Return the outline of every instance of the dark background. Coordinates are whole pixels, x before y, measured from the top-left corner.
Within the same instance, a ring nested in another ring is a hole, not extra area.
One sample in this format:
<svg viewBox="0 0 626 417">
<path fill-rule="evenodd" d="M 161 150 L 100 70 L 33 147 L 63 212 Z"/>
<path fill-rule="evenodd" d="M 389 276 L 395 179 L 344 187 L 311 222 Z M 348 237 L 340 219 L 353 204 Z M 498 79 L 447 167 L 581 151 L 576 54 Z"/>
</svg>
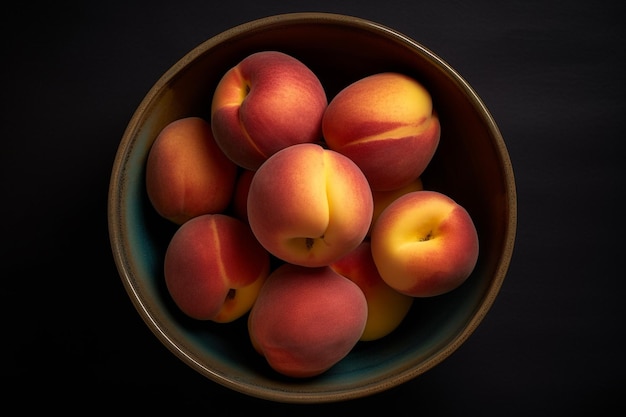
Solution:
<svg viewBox="0 0 626 417">
<path fill-rule="evenodd" d="M 91 415 L 123 413 L 229 416 L 260 415 L 368 415 L 368 409 L 398 416 L 607 416 L 624 392 L 624 244 L 624 133 L 626 36 L 622 3 L 601 1 L 356 1 L 180 1 L 160 2 L 45 2 L 3 6 L 1 36 L 0 210 L 3 377 L 2 407 L 12 416 L 43 410 L 49 415 Z M 515 174 L 518 197 L 518 230 L 513 258 L 501 292 L 481 325 L 450 358 L 416 379 L 382 393 L 353 401 L 319 405 L 280 404 L 248 397 L 222 387 L 195 372 L 167 350 L 149 330 L 131 304 L 112 259 L 107 226 L 107 195 L 111 170 L 120 139 L 137 105 L 159 77 L 187 52 L 209 38 L 233 26 L 270 15 L 297 11 L 324 11 L 358 16 L 389 26 L 422 43 L 454 67 L 476 90 L 495 118 L 508 147 Z"/>
</svg>

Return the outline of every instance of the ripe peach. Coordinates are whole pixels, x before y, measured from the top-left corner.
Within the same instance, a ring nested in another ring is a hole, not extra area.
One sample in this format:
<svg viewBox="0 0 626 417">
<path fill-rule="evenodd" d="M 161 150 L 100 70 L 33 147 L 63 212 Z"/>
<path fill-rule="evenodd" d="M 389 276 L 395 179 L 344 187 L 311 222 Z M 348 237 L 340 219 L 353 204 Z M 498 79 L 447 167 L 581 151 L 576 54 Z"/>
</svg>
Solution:
<svg viewBox="0 0 626 417">
<path fill-rule="evenodd" d="M 418 191 L 423 190 L 423 183 L 420 177 L 415 179 L 415 180 L 404 186 L 394 190 L 382 191 L 372 190 L 373 201 L 374 205 L 372 221 L 369 234 L 371 233 L 371 229 L 382 211 L 391 203 L 401 196 L 409 192 Z"/>
<path fill-rule="evenodd" d="M 444 194 L 434 191 L 416 191 L 404 195 L 393 202 L 381 213 L 371 232 L 371 244 L 373 259 L 382 278 L 390 286 L 400 292 L 417 297 L 425 297 L 439 295 L 450 291 L 461 285 L 469 276 L 476 265 L 479 251 L 478 234 L 472 219 L 466 209 Z"/>
<path fill-rule="evenodd" d="M 197 215 L 221 212 L 227 208 L 233 192 L 237 170 L 236 165 L 226 157 L 215 142 L 209 123 L 198 117 L 187 117 L 172 122 L 165 126 L 155 140 L 148 155 L 145 178 L 148 197 L 156 211 L 163 217 L 179 225 Z"/>
<path fill-rule="evenodd" d="M 360 340 L 365 341 L 377 340 L 387 335 L 397 328 L 409 311 L 415 297 L 402 294 L 388 286 L 381 277 L 372 258 L 370 241 L 364 241 L 354 250 L 329 266 L 334 270 L 357 284 L 364 294 L 368 305 L 368 315 L 366 325 Z"/>
<path fill-rule="evenodd" d="M 354 249 L 361 242 L 368 232 L 373 210 L 372 194 L 366 179 L 361 171 L 349 158 L 315 144 L 297 144 L 284 149 L 271 156 L 256 172 L 250 184 L 247 207 L 249 224 L 256 238 L 270 253 L 286 262 L 312 267 L 327 265 Z"/>
<path fill-rule="evenodd" d="M 248 329 L 252 344 L 274 370 L 288 376 L 301 378 L 319 375 L 333 366 L 347 355 L 357 343 L 363 331 L 367 318 L 367 303 L 363 293 L 356 284 L 335 272 L 329 267 L 309 268 L 291 264 L 283 264 L 268 277 L 248 317 Z"/>
<path fill-rule="evenodd" d="M 347 155 L 361 168 L 374 190 L 390 190 L 402 187 L 419 177 L 430 162 L 438 146 L 440 135 L 440 126 L 438 117 L 433 111 L 433 103 L 429 92 L 415 79 L 399 73 L 386 72 L 372 75 L 358 80 L 341 90 L 329 103 L 323 117 L 322 126 L 323 135 L 329 148 Z"/>
<path fill-rule="evenodd" d="M 278 51 L 261 51 L 250 55 L 226 72 L 218 84 L 214 93 L 211 110 L 211 121 L 214 134 L 218 144 L 227 156 L 238 165 L 250 170 L 256 170 L 266 159 L 277 151 L 293 144 L 314 142 L 321 139 L 321 122 L 324 111 L 328 103 L 325 91 L 319 79 L 305 64 L 294 57 Z"/>
<path fill-rule="evenodd" d="M 250 310 L 270 269 L 269 254 L 258 243 L 245 223 L 233 217 L 221 214 L 208 214 L 196 217 L 182 224 L 174 234 L 167 248 L 164 263 L 164 271 L 167 288 L 175 303 L 186 315 L 199 320 L 210 320 L 221 323 L 230 322 L 242 316 Z"/>
</svg>

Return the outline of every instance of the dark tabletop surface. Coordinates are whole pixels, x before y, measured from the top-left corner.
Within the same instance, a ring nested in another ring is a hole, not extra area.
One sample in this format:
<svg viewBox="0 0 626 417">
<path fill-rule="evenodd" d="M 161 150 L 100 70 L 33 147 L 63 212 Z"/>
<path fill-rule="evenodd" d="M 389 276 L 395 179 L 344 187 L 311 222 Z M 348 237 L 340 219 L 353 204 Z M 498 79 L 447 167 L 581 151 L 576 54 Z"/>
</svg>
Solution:
<svg viewBox="0 0 626 417">
<path fill-rule="evenodd" d="M 624 260 L 624 119 L 626 84 L 624 12 L 619 1 L 374 1 L 180 1 L 164 2 L 49 2 L 3 6 L 0 187 L 2 307 L 3 377 L 2 406 L 16 416 L 46 409 L 46 415 L 91 415 L 124 413 L 224 416 L 265 415 L 370 415 L 367 410 L 380 409 L 388 416 L 606 416 L 624 392 Z M 445 361 L 419 377 L 393 389 L 358 400 L 318 405 L 281 404 L 252 398 L 227 389 L 203 377 L 170 353 L 141 320 L 125 291 L 111 255 L 107 225 L 107 197 L 110 174 L 119 141 L 137 105 L 160 76 L 193 47 L 228 28 L 261 17 L 295 11 L 322 11 L 352 15 L 382 23 L 420 42 L 453 66 L 475 89 L 493 115 L 505 139 L 514 168 L 518 197 L 518 229 L 513 259 L 499 295 L 483 322 L 464 344 Z"/>
</svg>

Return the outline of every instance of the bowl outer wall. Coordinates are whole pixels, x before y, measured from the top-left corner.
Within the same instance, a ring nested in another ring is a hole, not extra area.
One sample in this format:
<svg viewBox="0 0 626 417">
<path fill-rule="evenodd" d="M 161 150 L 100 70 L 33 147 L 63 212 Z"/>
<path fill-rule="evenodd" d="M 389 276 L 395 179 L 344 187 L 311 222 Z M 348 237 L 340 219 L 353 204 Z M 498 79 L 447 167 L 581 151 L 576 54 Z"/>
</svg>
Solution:
<svg viewBox="0 0 626 417">
<path fill-rule="evenodd" d="M 357 17 L 323 13 L 294 13 L 268 17 L 237 26 L 213 37 L 194 48 L 166 72 L 149 91 L 131 118 L 117 151 L 110 182 L 108 216 L 110 238 L 115 262 L 125 288 L 141 317 L 162 343 L 186 364 L 215 382 L 248 395 L 283 402 L 328 402 L 360 397 L 382 391 L 405 382 L 427 371 L 449 356 L 472 334 L 492 305 L 505 277 L 513 251 L 516 227 L 516 195 L 513 171 L 504 141 L 492 117 L 476 93 L 460 75 L 440 58 L 419 43 L 392 29 Z M 409 315 L 398 329 L 380 341 L 359 344 L 345 359 L 320 377 L 295 381 L 275 374 L 253 350 L 247 338 L 245 319 L 229 325 L 196 322 L 183 316 L 169 298 L 163 282 L 162 261 L 168 241 L 176 227 L 154 214 L 145 192 L 144 166 L 152 141 L 166 124 L 179 118 L 194 115 L 209 119 L 212 92 L 224 72 L 251 53 L 270 49 L 284 51 L 303 61 L 320 77 L 330 99 L 342 88 L 359 78 L 382 71 L 395 71 L 407 73 L 422 82 L 431 93 L 442 124 L 442 138 L 436 154 L 423 177 L 425 187 L 446 193 L 466 208 L 476 223 L 481 245 L 478 263 L 473 273 L 463 286 L 443 296 L 417 300 Z"/>
</svg>

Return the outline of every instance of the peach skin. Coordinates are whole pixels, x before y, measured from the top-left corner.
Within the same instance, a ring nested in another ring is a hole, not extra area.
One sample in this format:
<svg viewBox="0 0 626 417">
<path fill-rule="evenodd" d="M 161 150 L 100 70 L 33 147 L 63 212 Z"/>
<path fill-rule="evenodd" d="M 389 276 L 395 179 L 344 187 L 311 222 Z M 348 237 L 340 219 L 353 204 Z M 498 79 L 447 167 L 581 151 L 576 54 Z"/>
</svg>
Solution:
<svg viewBox="0 0 626 417">
<path fill-rule="evenodd" d="M 249 188 L 247 208 L 249 224 L 258 241 L 272 254 L 284 261 L 304 266 L 314 267 L 328 265 L 356 247 L 361 242 L 368 232 L 373 210 L 372 194 L 366 179 L 361 171 L 349 158 L 315 144 L 297 144 L 284 149 L 273 155 L 256 171 Z"/>
<path fill-rule="evenodd" d="M 356 284 L 335 272 L 329 267 L 308 268 L 291 264 L 283 264 L 268 277 L 248 317 L 248 327 L 250 339 L 253 346 L 266 360 L 275 371 L 290 377 L 303 378 L 319 375 L 331 368 L 347 355 L 358 342 L 367 320 L 367 304 L 364 294 Z"/>
<path fill-rule="evenodd" d="M 209 214 L 196 217 L 186 222 L 177 229 L 166 250 L 164 265 L 164 272 L 167 289 L 177 306 L 189 317 L 200 320 L 209 320 L 220 323 L 230 322 L 242 316 L 250 310 L 270 270 L 269 254 L 259 244 L 251 233 L 247 225 L 239 220 L 223 214 Z"/>
<path fill-rule="evenodd" d="M 249 170 L 255 170 L 270 156 L 279 150 L 297 143 L 309 143 L 321 140 L 321 121 L 328 102 L 325 91 L 318 78 L 305 64 L 294 57 L 278 51 L 261 51 L 248 56 L 227 72 L 219 82 L 214 93 L 211 109 L 211 123 L 217 143 L 227 156 L 238 165 Z"/>
<path fill-rule="evenodd" d="M 358 80 L 341 90 L 328 104 L 322 122 L 322 131 L 328 147 L 349 157 L 361 168 L 374 190 L 391 190 L 403 187 L 420 176 L 430 162 L 438 146 L 440 137 L 440 122 L 435 112 L 430 94 L 419 82 L 409 76 L 397 73 L 387 72 L 372 75 Z"/>
<path fill-rule="evenodd" d="M 159 133 L 150 150 L 146 164 L 146 190 L 152 205 L 161 216 L 179 225 L 198 215 L 223 212 L 228 206 L 234 189 L 237 172 L 237 166 L 225 156 L 215 142 L 209 123 L 198 117 L 188 117 L 171 122 Z"/>
<path fill-rule="evenodd" d="M 402 294 L 387 285 L 380 275 L 372 258 L 370 242 L 364 241 L 354 250 L 329 266 L 334 270 L 357 284 L 364 294 L 368 305 L 368 315 L 366 324 L 360 340 L 365 341 L 377 340 L 387 335 L 397 328 L 409 311 L 412 305 L 414 297 Z"/>
<path fill-rule="evenodd" d="M 478 234 L 470 214 L 450 197 L 435 191 L 416 191 L 404 195 L 393 202 L 382 212 L 372 230 L 371 237 L 372 256 L 382 278 L 388 285 L 402 293 L 416 297 L 426 297 L 439 295 L 451 291 L 459 286 L 469 277 L 477 262 L 479 250 Z"/>
</svg>

